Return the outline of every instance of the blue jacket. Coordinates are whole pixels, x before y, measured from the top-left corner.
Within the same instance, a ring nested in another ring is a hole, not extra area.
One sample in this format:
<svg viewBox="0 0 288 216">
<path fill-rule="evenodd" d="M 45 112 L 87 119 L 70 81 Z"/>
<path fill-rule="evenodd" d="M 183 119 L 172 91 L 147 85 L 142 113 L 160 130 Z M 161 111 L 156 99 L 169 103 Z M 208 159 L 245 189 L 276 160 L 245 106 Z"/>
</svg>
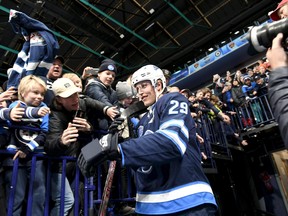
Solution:
<svg viewBox="0 0 288 216">
<path fill-rule="evenodd" d="M 48 71 L 51 66 L 55 56 L 58 52 L 59 46 L 57 39 L 49 28 L 41 22 L 30 17 L 23 13 L 14 10 L 10 10 L 10 14 L 9 21 L 11 24 L 13 29 L 16 34 L 22 34 L 26 40 L 23 45 L 21 50 L 18 54 L 17 58 L 14 63 L 12 71 L 8 78 L 7 88 L 13 86 L 18 87 L 21 78 L 27 75 L 31 74 L 39 76 L 47 76 Z"/>
<path fill-rule="evenodd" d="M 42 102 L 38 107 L 31 107 L 27 106 L 23 101 L 20 106 L 25 108 L 26 110 L 26 114 L 27 118 L 23 117 L 21 121 L 22 122 L 17 122 L 9 121 L 10 126 L 11 124 L 12 130 L 12 136 L 15 136 L 16 146 L 19 147 L 24 146 L 22 145 L 29 147 L 30 151 L 34 151 L 38 150 L 43 151 L 44 147 L 44 144 L 46 140 L 46 134 L 48 131 L 49 118 L 49 114 L 48 114 L 43 117 L 38 116 L 37 111 L 42 107 L 46 107 L 46 104 Z M 16 102 L 11 103 L 9 107 L 10 108 L 11 108 L 15 107 L 18 103 L 18 101 L 14 101 Z"/>
<path fill-rule="evenodd" d="M 147 114 L 140 120 L 138 130 L 138 138 L 128 140 L 119 144 L 122 157 L 122 165 L 131 167 L 135 172 L 135 183 L 137 188 L 136 201 L 136 212 L 141 214 L 156 215 L 176 213 L 185 210 L 207 203 L 217 205 L 211 188 L 201 166 L 201 155 L 199 146 L 196 142 L 196 136 L 195 123 L 190 114 L 188 101 L 184 96 L 179 93 L 168 93 L 160 98 L 151 108 Z"/>
<path fill-rule="evenodd" d="M 257 89 L 256 82 L 252 81 L 250 86 L 246 85 L 246 84 L 242 86 L 242 91 L 246 97 L 254 98 L 253 97 L 255 96 L 251 93 L 253 93 L 253 91 L 257 91 Z"/>
</svg>

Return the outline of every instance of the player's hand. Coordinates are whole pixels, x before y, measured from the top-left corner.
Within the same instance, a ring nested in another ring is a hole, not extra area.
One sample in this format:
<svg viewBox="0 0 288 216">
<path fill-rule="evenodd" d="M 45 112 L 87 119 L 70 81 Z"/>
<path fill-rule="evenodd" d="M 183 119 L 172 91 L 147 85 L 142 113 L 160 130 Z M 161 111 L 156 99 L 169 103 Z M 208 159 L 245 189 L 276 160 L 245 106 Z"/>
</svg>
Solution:
<svg viewBox="0 0 288 216">
<path fill-rule="evenodd" d="M 121 117 L 116 117 L 112 123 L 111 124 L 109 128 L 109 131 L 112 132 L 116 132 L 122 130 L 125 126 L 122 125 L 125 119 Z"/>
<path fill-rule="evenodd" d="M 91 174 L 91 167 L 96 166 L 107 160 L 116 160 L 120 158 L 121 156 L 118 149 L 118 134 L 116 133 L 112 133 L 114 134 L 109 133 L 101 138 L 100 140 L 96 139 L 91 142 L 82 148 L 77 162 L 79 167 L 81 171 L 84 176 L 89 177 Z"/>
</svg>

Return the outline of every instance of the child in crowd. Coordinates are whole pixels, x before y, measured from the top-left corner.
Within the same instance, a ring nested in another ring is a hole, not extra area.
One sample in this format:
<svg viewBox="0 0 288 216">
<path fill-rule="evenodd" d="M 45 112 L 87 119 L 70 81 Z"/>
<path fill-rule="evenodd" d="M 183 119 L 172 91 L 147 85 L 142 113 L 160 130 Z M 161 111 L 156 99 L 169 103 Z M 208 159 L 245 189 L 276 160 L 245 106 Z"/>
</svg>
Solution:
<svg viewBox="0 0 288 216">
<path fill-rule="evenodd" d="M 69 78 L 68 79 L 72 80 L 72 81 L 76 87 L 81 88 L 79 89 L 83 90 L 82 81 L 77 74 L 73 73 L 66 73 L 61 77 L 65 78 Z"/>
<path fill-rule="evenodd" d="M 13 215 L 19 215 L 23 214 L 22 209 L 27 189 L 27 185 L 32 177 L 30 173 L 31 172 L 32 160 L 28 155 L 33 152 L 42 151 L 46 138 L 46 134 L 48 130 L 48 116 L 50 109 L 43 103 L 44 95 L 46 91 L 46 85 L 42 79 L 33 75 L 23 77 L 18 87 L 18 100 L 11 103 L 9 107 L 17 111 L 17 108 L 22 108 L 26 109 L 26 116 L 23 109 L 19 109 L 14 118 L 8 118 L 11 130 L 10 131 L 10 145 L 6 148 L 14 154 L 13 157 L 9 157 L 4 160 L 3 164 L 5 171 L 6 191 L 9 198 L 10 194 L 13 172 L 13 165 L 15 160 L 19 159 L 19 165 L 17 177 L 17 181 L 14 196 Z M 44 215 L 45 191 L 45 168 L 42 160 L 37 160 L 33 187 L 32 215 Z"/>
<path fill-rule="evenodd" d="M 96 77 L 93 76 L 86 85 L 84 90 L 85 94 L 93 99 L 97 100 L 103 103 L 108 106 L 112 106 L 117 105 L 118 101 L 116 91 L 112 87 L 112 83 L 114 82 L 117 71 L 117 69 L 114 61 L 110 59 L 106 59 L 102 61 L 100 67 Z M 108 129 L 110 124 L 112 123 L 111 119 L 107 118 L 103 113 L 93 111 L 93 113 L 88 113 L 91 114 L 93 121 L 91 121 L 95 133 L 95 137 L 102 137 L 103 135 L 108 133 Z"/>
</svg>

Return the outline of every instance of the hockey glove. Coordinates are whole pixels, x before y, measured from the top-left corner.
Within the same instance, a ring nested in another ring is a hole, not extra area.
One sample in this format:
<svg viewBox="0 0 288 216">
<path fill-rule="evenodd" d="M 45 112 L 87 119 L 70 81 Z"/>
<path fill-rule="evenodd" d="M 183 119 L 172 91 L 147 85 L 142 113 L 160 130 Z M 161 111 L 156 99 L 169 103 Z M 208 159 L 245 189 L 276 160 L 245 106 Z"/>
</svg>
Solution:
<svg viewBox="0 0 288 216">
<path fill-rule="evenodd" d="M 116 160 L 120 158 L 120 154 L 118 151 L 118 135 L 115 133 L 109 133 L 101 138 L 100 140 L 96 139 L 89 143 L 81 149 L 81 152 L 78 158 L 77 162 L 79 167 L 81 171 L 84 176 L 88 177 L 92 176 L 91 170 L 96 166 L 107 160 Z"/>
<path fill-rule="evenodd" d="M 109 131 L 113 133 L 117 132 L 123 129 L 125 127 L 123 126 L 122 125 L 125 119 L 121 117 L 116 117 L 118 118 L 115 118 L 113 122 L 111 124 L 109 128 Z"/>
</svg>

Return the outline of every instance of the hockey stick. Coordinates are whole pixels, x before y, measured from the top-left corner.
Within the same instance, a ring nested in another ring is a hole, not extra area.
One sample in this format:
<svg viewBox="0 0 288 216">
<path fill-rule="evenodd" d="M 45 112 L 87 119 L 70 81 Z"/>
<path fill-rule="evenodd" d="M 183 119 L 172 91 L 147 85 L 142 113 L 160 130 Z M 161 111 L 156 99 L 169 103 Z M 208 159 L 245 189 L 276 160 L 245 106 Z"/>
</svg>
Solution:
<svg viewBox="0 0 288 216">
<path fill-rule="evenodd" d="M 107 208 L 111 191 L 112 184 L 116 166 L 116 161 L 110 161 L 108 172 L 106 179 L 105 184 L 103 191 L 102 198 L 99 210 L 98 216 L 106 216 Z M 121 113 L 121 117 L 125 118 L 130 117 L 138 113 L 143 113 L 146 109 L 146 108 L 143 103 L 144 102 L 139 102 L 130 106 Z"/>
<path fill-rule="evenodd" d="M 109 200 L 112 184 L 115 171 L 117 161 L 115 160 L 116 161 L 111 161 L 109 165 L 108 173 L 106 178 L 105 185 L 103 190 L 102 199 L 99 210 L 98 216 L 106 216 L 106 213 Z"/>
</svg>

